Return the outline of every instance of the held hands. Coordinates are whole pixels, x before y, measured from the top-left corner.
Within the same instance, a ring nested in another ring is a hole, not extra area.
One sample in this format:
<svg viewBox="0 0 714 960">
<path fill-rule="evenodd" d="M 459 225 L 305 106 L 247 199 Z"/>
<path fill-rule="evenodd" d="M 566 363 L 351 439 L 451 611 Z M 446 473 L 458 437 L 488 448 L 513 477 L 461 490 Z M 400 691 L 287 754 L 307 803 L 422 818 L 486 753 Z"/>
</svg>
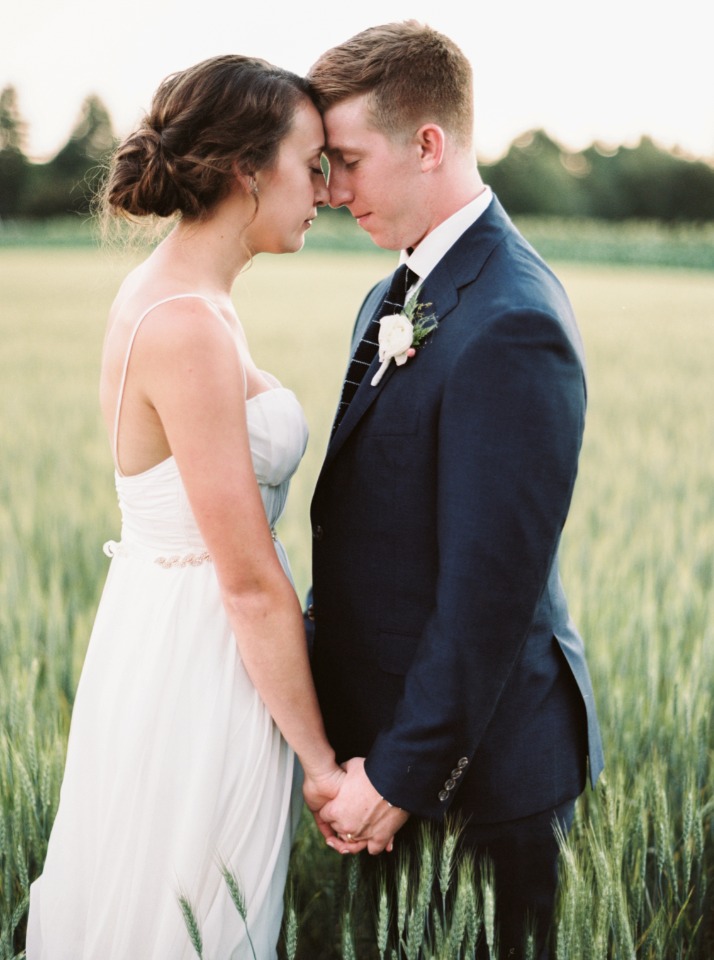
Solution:
<svg viewBox="0 0 714 960">
<path fill-rule="evenodd" d="M 303 794 L 306 805 L 312 814 L 318 829 L 325 839 L 328 845 L 341 854 L 350 853 L 357 853 L 366 848 L 366 842 L 351 842 L 339 837 L 330 824 L 322 818 L 321 811 L 328 802 L 336 796 L 342 783 L 347 775 L 344 769 L 336 765 L 332 769 L 324 771 L 318 774 L 305 772 L 303 784 Z"/>
<path fill-rule="evenodd" d="M 317 811 L 311 806 L 318 827 L 329 845 L 341 853 L 356 853 L 366 848 L 370 854 L 377 854 L 385 850 L 391 851 L 395 834 L 404 824 L 409 816 L 407 812 L 391 805 L 381 797 L 370 781 L 364 769 L 364 758 L 354 758 L 343 765 L 342 778 L 333 796 Z"/>
<path fill-rule="evenodd" d="M 327 803 L 337 795 L 341 784 L 346 776 L 345 770 L 335 764 L 334 768 L 318 773 L 309 773 L 305 769 L 303 785 L 303 795 L 306 805 L 314 817 L 317 827 L 328 843 L 338 849 L 338 846 L 348 846 L 339 841 L 331 827 L 321 816 L 321 810 Z M 340 852 L 352 852 L 345 849 L 340 849 Z"/>
</svg>

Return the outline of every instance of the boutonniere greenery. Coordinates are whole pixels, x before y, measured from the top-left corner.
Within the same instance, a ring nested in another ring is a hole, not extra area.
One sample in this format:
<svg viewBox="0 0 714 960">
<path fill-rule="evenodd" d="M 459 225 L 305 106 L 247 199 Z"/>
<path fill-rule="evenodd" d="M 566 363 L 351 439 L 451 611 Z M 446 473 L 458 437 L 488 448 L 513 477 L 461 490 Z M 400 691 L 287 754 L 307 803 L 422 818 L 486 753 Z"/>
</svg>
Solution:
<svg viewBox="0 0 714 960">
<path fill-rule="evenodd" d="M 387 315 L 381 319 L 378 339 L 380 367 L 371 380 L 371 386 L 377 386 L 392 359 L 400 366 L 406 363 L 408 359 L 414 356 L 418 348 L 423 345 L 427 337 L 438 325 L 438 319 L 434 313 L 425 313 L 432 303 L 425 304 L 418 302 L 418 290 L 410 299 L 399 314 Z"/>
</svg>

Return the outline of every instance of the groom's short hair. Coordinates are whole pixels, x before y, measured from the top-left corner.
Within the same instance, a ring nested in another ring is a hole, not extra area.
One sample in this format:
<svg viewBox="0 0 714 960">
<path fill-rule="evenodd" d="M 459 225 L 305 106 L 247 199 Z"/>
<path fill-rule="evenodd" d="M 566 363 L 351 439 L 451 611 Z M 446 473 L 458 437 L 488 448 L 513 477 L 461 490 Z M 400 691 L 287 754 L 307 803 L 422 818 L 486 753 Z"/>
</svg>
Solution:
<svg viewBox="0 0 714 960">
<path fill-rule="evenodd" d="M 325 52 L 309 70 L 308 79 L 319 107 L 323 112 L 347 99 L 366 94 L 375 128 L 390 136 L 409 136 L 425 122 L 438 123 L 463 146 L 471 146 L 473 123 L 473 86 L 471 65 L 459 47 L 449 38 L 415 19 L 368 28 L 341 44 Z"/>
</svg>

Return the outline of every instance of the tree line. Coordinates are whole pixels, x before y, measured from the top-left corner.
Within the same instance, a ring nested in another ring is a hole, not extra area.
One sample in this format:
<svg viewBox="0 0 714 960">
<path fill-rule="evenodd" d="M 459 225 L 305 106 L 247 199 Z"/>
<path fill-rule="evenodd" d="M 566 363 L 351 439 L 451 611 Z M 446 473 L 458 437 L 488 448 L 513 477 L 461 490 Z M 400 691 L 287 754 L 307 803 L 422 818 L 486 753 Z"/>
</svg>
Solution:
<svg viewBox="0 0 714 960">
<path fill-rule="evenodd" d="M 569 151 L 542 130 L 534 130 L 514 140 L 503 157 L 493 162 L 479 164 L 482 173 L 511 214 L 587 218 L 615 221 L 632 219 L 661 221 L 669 223 L 714 221 L 714 164 L 662 149 L 646 136 L 636 146 L 607 149 L 597 143 L 580 152 Z M 111 117 L 103 102 L 94 94 L 86 97 L 68 140 L 48 162 L 33 163 L 25 153 L 27 126 L 20 113 L 16 88 L 7 85 L 0 93 L 0 219 L 41 219 L 87 213 L 107 159 L 116 143 Z"/>
</svg>

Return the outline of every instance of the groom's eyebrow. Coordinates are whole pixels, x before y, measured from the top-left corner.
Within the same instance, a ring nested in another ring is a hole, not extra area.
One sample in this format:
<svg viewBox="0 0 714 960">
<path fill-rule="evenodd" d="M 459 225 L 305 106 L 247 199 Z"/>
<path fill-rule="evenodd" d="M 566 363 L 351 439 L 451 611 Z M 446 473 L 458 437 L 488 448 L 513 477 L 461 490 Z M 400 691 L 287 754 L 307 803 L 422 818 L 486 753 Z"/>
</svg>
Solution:
<svg viewBox="0 0 714 960">
<path fill-rule="evenodd" d="M 328 142 L 324 151 L 328 158 L 333 157 L 336 159 L 341 159 L 344 155 L 346 153 L 352 154 L 357 152 L 357 148 L 352 148 L 348 145 L 333 145 Z"/>
</svg>

